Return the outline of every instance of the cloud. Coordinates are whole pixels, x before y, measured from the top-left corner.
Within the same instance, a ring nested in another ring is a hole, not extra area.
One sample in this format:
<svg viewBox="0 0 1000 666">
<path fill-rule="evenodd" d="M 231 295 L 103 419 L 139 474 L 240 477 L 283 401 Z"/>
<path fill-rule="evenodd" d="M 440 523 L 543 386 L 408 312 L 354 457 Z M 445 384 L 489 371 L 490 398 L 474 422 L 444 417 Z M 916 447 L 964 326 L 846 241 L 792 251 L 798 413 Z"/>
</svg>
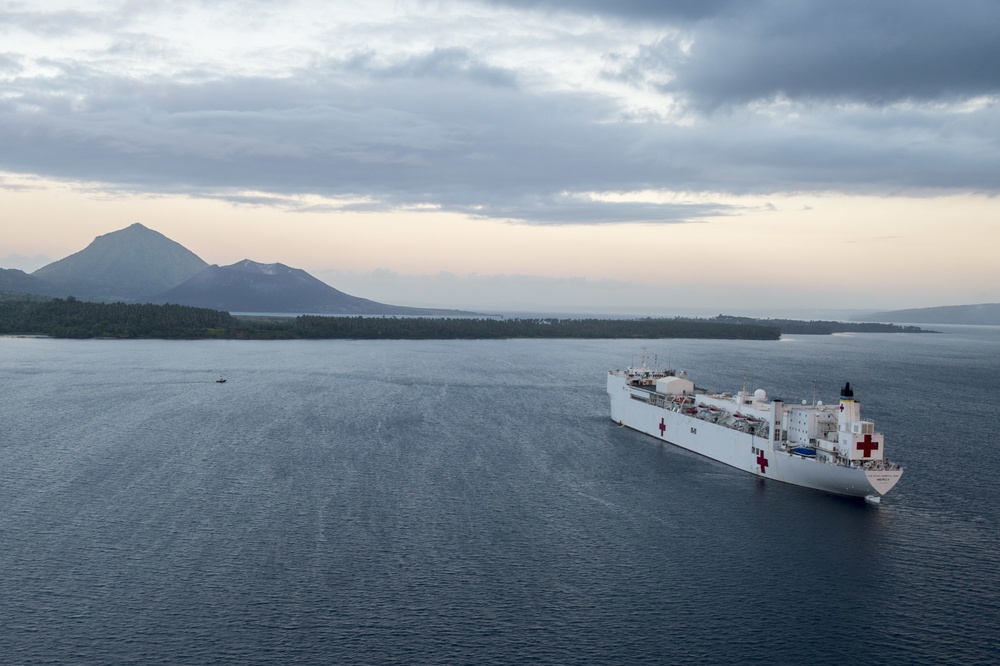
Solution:
<svg viewBox="0 0 1000 666">
<path fill-rule="evenodd" d="M 18 58 L 8 54 L 0 53 L 0 75 L 7 74 L 15 74 L 21 71 L 22 68 Z"/>
<path fill-rule="evenodd" d="M 452 209 L 475 217 L 496 218 L 526 223 L 545 224 L 601 224 L 635 222 L 646 223 L 666 223 L 689 222 L 700 219 L 720 216 L 738 210 L 735 206 L 718 204 L 626 202 L 595 201 L 586 197 L 559 195 L 531 198 L 513 198 L 468 206 L 456 206 Z"/>
<path fill-rule="evenodd" d="M 608 16 L 631 21 L 675 21 L 680 20 L 691 21 L 713 16 L 731 7 L 743 4 L 740 0 L 619 0 L 610 3 L 605 0 L 488 0 L 488 4 L 522 9 L 539 10 L 551 12 L 567 12 L 580 14 Z"/>
<path fill-rule="evenodd" d="M 493 86 L 516 87 L 516 73 L 510 70 L 485 64 L 477 59 L 467 49 L 455 47 L 435 48 L 426 53 L 422 53 L 385 64 L 378 64 L 374 53 L 370 51 L 352 56 L 344 64 L 345 70 L 363 73 L 375 78 L 386 79 L 451 79 L 466 78 L 475 83 Z"/>
<path fill-rule="evenodd" d="M 16 3 L 5 8 L 0 8 L 0 25 L 4 25 L 9 30 L 15 27 L 26 32 L 50 38 L 92 30 L 105 30 L 110 28 L 113 23 L 106 14 L 74 10 L 47 10 L 19 9 Z M 21 7 L 31 6 L 24 2 Z"/>
<path fill-rule="evenodd" d="M 595 13 L 622 21 L 654 21 L 678 27 L 681 31 L 642 46 L 618 74 L 624 79 L 649 81 L 705 110 L 774 99 L 850 102 L 879 106 L 905 101 L 942 101 L 1000 95 L 1000 44 L 994 27 L 1000 23 L 1000 5 L 990 0 L 972 0 L 958 4 L 933 0 L 906 0 L 825 2 L 818 0 L 790 3 L 767 0 L 696 3 L 639 2 L 612 3 L 541 0 L 535 2 L 511 0 L 500 4 L 574 13 Z"/>
<path fill-rule="evenodd" d="M 219 50 L 209 50 L 203 35 L 190 49 L 185 35 L 161 24 L 171 16 L 131 16 L 128 2 L 109 15 L 87 14 L 73 30 L 69 14 L 20 12 L 14 19 L 40 34 L 101 35 L 88 49 L 9 50 L 0 57 L 0 72 L 18 67 L 0 95 L 0 170 L 102 184 L 110 190 L 173 193 L 304 210 L 392 210 L 418 207 L 538 224 L 673 223 L 733 214 L 737 209 L 714 201 L 712 196 L 820 191 L 872 194 L 968 191 L 997 194 L 1000 169 L 997 46 L 987 33 L 996 9 L 982 2 L 945 6 L 932 2 L 860 4 L 758 2 L 609 3 L 505 2 L 418 6 L 422 12 L 341 18 L 317 5 L 292 5 L 257 21 L 242 3 L 190 5 L 227 14 L 233 21 L 220 21 Z M 708 193 L 683 202 L 649 203 L 594 195 L 637 192 Z M 262 26 L 272 20 L 289 34 L 270 35 Z M 556 14 L 588 17 L 576 24 Z"/>
<path fill-rule="evenodd" d="M 883 3 L 829 3 L 785 6 L 781 14 L 760 16 L 733 16 L 715 22 L 697 35 L 689 58 L 680 64 L 673 86 L 704 106 L 778 98 L 845 101 L 880 106 L 901 101 L 939 101 L 1000 94 L 1000 71 L 992 64 L 1000 60 L 1000 42 L 993 27 L 1000 23 L 1000 4 L 971 1 L 957 10 L 952 3 L 907 1 Z"/>
<path fill-rule="evenodd" d="M 2 175 L 0 175 L 0 190 L 3 190 L 17 192 L 23 192 L 40 189 L 41 186 L 31 183 L 30 181 L 26 182 L 22 180 L 15 179 L 13 180 Z"/>
</svg>

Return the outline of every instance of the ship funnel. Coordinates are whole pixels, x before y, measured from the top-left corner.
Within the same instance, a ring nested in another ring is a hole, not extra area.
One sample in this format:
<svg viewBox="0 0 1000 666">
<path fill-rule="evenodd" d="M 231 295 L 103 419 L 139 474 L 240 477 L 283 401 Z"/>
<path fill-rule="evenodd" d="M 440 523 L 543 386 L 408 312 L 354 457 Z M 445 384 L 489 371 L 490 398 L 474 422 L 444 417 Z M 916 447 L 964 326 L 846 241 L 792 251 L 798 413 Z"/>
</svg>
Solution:
<svg viewBox="0 0 1000 666">
<path fill-rule="evenodd" d="M 853 390 L 852 390 L 849 382 L 847 382 L 844 387 L 841 391 L 841 396 L 840 394 L 841 399 L 853 399 L 854 395 Z"/>
</svg>

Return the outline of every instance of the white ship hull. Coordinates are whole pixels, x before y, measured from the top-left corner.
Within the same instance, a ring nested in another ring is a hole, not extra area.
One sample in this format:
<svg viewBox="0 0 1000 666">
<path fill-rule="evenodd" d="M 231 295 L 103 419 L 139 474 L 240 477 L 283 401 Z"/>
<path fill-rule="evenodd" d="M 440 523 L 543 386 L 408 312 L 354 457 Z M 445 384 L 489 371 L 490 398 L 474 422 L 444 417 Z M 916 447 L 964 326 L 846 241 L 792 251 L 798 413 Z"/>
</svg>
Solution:
<svg viewBox="0 0 1000 666">
<path fill-rule="evenodd" d="M 652 386 L 635 387 L 631 380 L 635 376 L 621 370 L 608 374 L 608 391 L 611 402 L 611 417 L 615 422 L 663 441 L 761 477 L 837 494 L 863 498 L 876 502 L 897 483 L 903 472 L 898 466 L 879 459 L 853 461 L 835 456 L 833 441 L 828 455 L 814 440 L 794 441 L 782 427 L 782 411 L 797 417 L 799 408 L 786 408 L 780 403 L 751 403 L 694 392 L 689 397 L 691 408 L 678 411 L 676 401 L 652 390 Z M 690 412 L 700 411 L 692 405 L 711 406 L 716 413 L 723 412 L 729 401 L 733 404 L 728 413 L 748 417 L 755 423 L 770 426 L 738 430 L 730 425 L 715 424 Z M 801 447 L 811 443 L 811 450 Z"/>
</svg>

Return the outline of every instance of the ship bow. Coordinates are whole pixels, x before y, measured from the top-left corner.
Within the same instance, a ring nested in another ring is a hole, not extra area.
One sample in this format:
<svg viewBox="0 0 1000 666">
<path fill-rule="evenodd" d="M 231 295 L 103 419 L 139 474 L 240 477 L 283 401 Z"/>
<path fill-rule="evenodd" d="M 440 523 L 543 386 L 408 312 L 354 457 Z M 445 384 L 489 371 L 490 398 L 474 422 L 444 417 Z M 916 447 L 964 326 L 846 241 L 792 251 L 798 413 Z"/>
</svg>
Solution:
<svg viewBox="0 0 1000 666">
<path fill-rule="evenodd" d="M 903 470 L 896 470 L 876 471 L 866 471 L 866 476 L 869 483 L 872 487 L 879 495 L 883 495 L 893 488 L 902 476 Z"/>
</svg>

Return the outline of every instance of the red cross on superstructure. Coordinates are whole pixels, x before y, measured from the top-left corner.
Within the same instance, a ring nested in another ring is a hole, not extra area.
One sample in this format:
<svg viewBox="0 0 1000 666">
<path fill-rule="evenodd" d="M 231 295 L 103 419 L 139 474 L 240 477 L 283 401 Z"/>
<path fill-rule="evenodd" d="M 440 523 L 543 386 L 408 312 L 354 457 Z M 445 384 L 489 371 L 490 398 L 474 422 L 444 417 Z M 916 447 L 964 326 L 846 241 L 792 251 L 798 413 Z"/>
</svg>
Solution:
<svg viewBox="0 0 1000 666">
<path fill-rule="evenodd" d="M 665 435 L 664 434 L 666 429 L 665 421 L 664 418 L 661 418 L 661 422 L 658 427 L 659 428 L 661 437 Z"/>
<path fill-rule="evenodd" d="M 863 441 L 857 442 L 856 446 L 857 450 L 864 452 L 864 458 L 872 457 L 871 456 L 873 450 L 877 451 L 879 448 L 878 442 L 873 441 L 871 434 L 866 434 Z"/>
<path fill-rule="evenodd" d="M 768 460 L 764 457 L 763 451 L 762 449 L 756 460 L 757 464 L 760 466 L 760 470 L 761 474 L 764 474 L 768 465 Z"/>
</svg>

